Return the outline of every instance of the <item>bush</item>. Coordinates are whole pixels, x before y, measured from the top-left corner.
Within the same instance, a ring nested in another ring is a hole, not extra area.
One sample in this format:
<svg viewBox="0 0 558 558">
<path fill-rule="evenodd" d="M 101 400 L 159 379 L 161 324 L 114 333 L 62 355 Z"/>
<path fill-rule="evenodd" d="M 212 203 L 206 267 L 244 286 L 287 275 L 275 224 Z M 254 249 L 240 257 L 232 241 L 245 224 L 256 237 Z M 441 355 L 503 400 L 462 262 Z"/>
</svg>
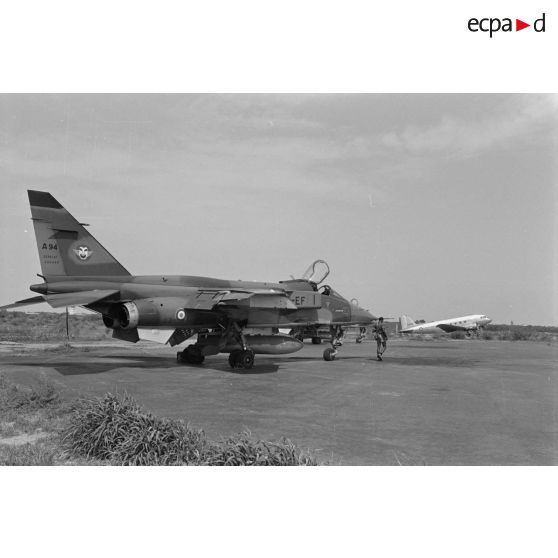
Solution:
<svg viewBox="0 0 558 558">
<path fill-rule="evenodd" d="M 60 402 L 60 395 L 55 386 L 48 378 L 44 377 L 40 378 L 39 384 L 30 388 L 25 388 L 10 382 L 2 375 L 0 375 L 0 409 L 5 410 L 33 410 L 40 409 L 56 405 Z"/>
<path fill-rule="evenodd" d="M 207 441 L 203 430 L 195 430 L 183 422 L 157 417 L 143 410 L 131 396 L 108 394 L 101 398 L 79 399 L 73 406 L 70 423 L 63 436 L 63 443 L 70 452 L 89 458 L 108 460 L 115 464 L 128 465 L 312 465 L 316 464 L 312 458 L 299 452 L 290 441 L 283 439 L 278 443 L 254 440 L 246 433 L 231 437 L 219 444 Z"/>
<path fill-rule="evenodd" d="M 483 335 L 487 339 L 489 334 L 494 339 L 509 341 L 522 341 L 551 342 L 556 342 L 558 339 L 558 328 L 550 326 L 513 325 L 512 325 L 496 324 L 489 324 L 484 328 Z"/>
<path fill-rule="evenodd" d="M 316 465 L 316 461 L 311 457 L 302 453 L 287 439 L 283 438 L 278 442 L 269 442 L 258 440 L 254 440 L 249 432 L 244 432 L 225 440 L 220 444 L 214 444 L 208 450 L 204 458 L 204 465 L 224 465 L 228 466 L 235 465 L 263 466 Z"/>
<path fill-rule="evenodd" d="M 66 342 L 66 317 L 64 313 L 41 312 L 30 314 L 16 311 L 0 312 L 0 339 L 7 341 L 40 343 L 47 342 Z M 88 315 L 72 315 L 69 319 L 69 331 L 71 340 L 101 340 L 109 338 L 113 330 L 107 331 L 98 315 Z"/>
<path fill-rule="evenodd" d="M 110 460 L 117 464 L 128 465 L 169 465 L 186 464 L 197 461 L 204 446 L 204 432 L 193 430 L 181 422 L 156 417 L 150 413 L 144 412 L 130 395 L 115 395 L 108 393 L 103 398 L 79 399 L 74 405 L 70 419 L 70 425 L 63 435 L 63 442 L 72 452 L 92 458 Z"/>
<path fill-rule="evenodd" d="M 465 333 L 462 331 L 455 331 L 449 334 L 452 339 L 465 339 L 466 337 Z"/>
</svg>

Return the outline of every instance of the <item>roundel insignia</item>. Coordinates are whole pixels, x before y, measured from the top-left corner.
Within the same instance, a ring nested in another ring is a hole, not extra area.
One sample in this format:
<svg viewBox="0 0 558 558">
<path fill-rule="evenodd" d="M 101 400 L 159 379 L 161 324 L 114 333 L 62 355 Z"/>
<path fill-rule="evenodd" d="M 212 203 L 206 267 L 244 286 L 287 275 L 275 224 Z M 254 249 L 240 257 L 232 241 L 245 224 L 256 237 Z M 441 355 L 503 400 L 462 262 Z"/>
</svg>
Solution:
<svg viewBox="0 0 558 558">
<path fill-rule="evenodd" d="M 176 312 L 176 318 L 179 320 L 184 320 L 186 316 L 186 312 L 182 309 L 181 309 Z"/>
</svg>

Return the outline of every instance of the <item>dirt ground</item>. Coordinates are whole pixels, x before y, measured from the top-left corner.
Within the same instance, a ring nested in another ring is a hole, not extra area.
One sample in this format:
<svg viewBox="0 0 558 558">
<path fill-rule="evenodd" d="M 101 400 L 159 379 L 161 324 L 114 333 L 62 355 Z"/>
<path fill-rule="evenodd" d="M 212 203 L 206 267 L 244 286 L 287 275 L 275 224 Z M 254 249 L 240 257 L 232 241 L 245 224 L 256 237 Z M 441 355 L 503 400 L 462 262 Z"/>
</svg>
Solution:
<svg viewBox="0 0 558 558">
<path fill-rule="evenodd" d="M 177 365 L 174 350 L 148 343 L 135 345 L 112 341 L 74 344 L 70 351 L 56 345 L 0 343 L 0 372 L 16 383 L 31 385 L 45 375 L 59 386 L 65 397 L 72 398 L 81 393 L 99 395 L 109 391 L 129 392 L 147 409 L 158 415 L 185 419 L 214 439 L 248 429 L 259 438 L 274 439 L 285 435 L 302 449 L 309 449 L 319 460 L 338 465 L 553 465 L 558 463 L 557 365 L 558 344 L 473 340 L 419 340 L 395 339 L 390 341 L 384 362 L 375 361 L 375 344 L 346 342 L 335 362 L 322 361 L 323 346 L 306 345 L 300 352 L 280 357 L 257 356 L 255 368 L 249 371 L 231 370 L 225 354 L 208 358 L 202 366 Z"/>
</svg>

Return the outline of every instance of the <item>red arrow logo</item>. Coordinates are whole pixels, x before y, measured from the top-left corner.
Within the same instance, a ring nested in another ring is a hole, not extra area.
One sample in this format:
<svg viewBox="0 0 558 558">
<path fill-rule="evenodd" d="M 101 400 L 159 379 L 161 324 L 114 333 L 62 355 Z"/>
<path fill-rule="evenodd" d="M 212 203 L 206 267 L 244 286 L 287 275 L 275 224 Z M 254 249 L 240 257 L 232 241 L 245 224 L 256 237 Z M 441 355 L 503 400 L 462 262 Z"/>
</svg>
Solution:
<svg viewBox="0 0 558 558">
<path fill-rule="evenodd" d="M 530 26 L 531 25 L 522 21 L 523 20 L 516 19 L 516 31 L 519 31 L 526 28 Z"/>
</svg>

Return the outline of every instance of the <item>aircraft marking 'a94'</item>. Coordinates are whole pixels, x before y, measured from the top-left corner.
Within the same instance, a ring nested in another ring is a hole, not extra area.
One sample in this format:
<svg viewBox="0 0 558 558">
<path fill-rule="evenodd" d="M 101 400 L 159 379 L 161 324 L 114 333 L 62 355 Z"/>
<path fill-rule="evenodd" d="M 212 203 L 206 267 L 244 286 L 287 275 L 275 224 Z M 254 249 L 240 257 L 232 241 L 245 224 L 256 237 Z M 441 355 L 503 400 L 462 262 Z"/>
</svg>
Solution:
<svg viewBox="0 0 558 558">
<path fill-rule="evenodd" d="M 206 356 L 228 352 L 231 367 L 249 369 L 254 365 L 254 354 L 288 354 L 302 349 L 301 333 L 329 326 L 331 346 L 324 351 L 324 360 L 334 360 L 344 327 L 353 325 L 366 326 L 375 319 L 371 313 L 346 299 L 327 285 L 320 286 L 329 273 L 329 268 L 323 260 L 315 260 L 301 279 L 292 279 L 276 282 L 237 281 L 195 276 L 138 276 L 130 274 L 49 192 L 28 190 L 29 199 L 41 266 L 43 283 L 31 285 L 30 289 L 39 295 L 0 308 L 5 309 L 46 302 L 52 307 L 81 306 L 100 314 L 105 325 L 113 330 L 113 337 L 134 343 L 143 338 L 163 341 L 173 347 L 195 337 L 195 342 L 177 354 L 177 359 L 184 363 L 201 364 Z M 292 335 L 283 333 L 279 330 L 291 331 Z"/>
</svg>

